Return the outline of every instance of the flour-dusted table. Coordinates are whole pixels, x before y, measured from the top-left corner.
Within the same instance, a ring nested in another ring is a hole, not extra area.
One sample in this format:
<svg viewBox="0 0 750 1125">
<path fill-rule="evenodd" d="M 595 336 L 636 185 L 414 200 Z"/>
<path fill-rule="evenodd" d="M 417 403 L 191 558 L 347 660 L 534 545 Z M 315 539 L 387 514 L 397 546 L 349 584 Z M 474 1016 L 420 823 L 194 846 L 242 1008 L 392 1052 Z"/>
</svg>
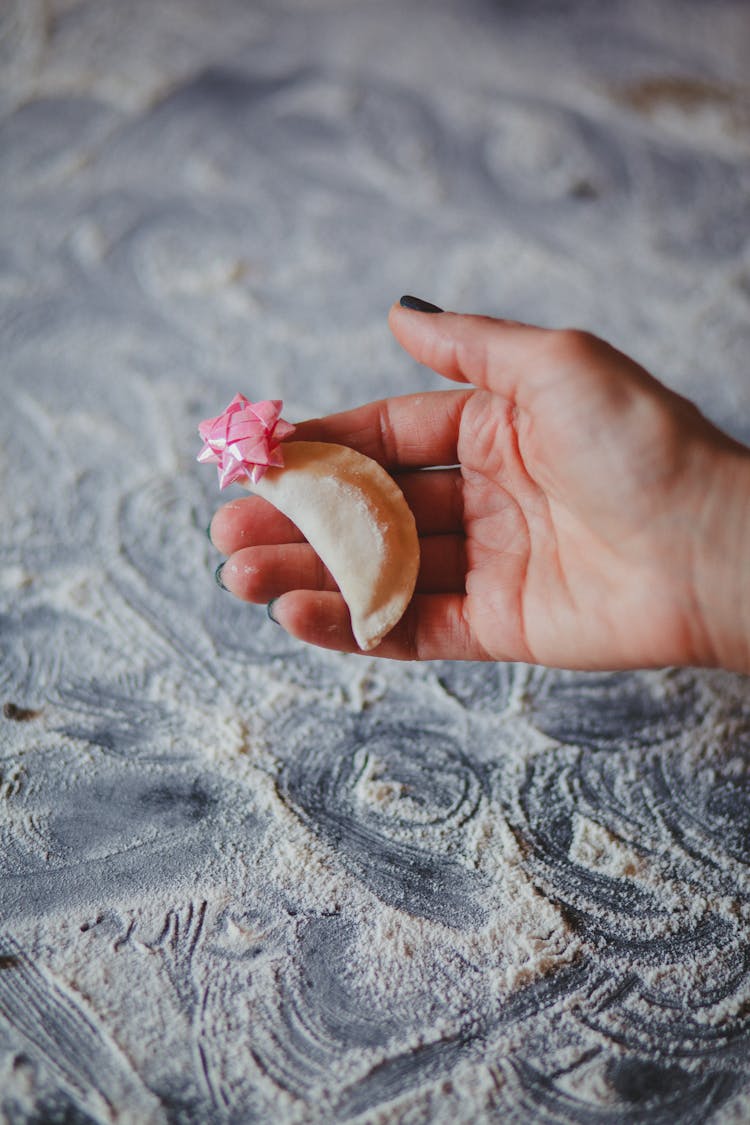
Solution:
<svg viewBox="0 0 750 1125">
<path fill-rule="evenodd" d="M 219 501 L 214 476 L 196 466 L 197 424 L 236 393 L 283 398 L 290 420 L 441 383 L 398 351 L 384 324 L 389 303 L 409 291 L 449 307 L 593 329 L 623 347 L 740 437 L 750 438 L 748 202 L 748 7 L 742 0 L 564 2 L 273 0 L 4 0 L 0 13 L 0 797 L 0 1117 L 9 1122 L 245 1123 L 726 1122 L 749 1119 L 750 690 L 741 678 L 690 670 L 586 676 L 517 666 L 399 665 L 314 651 L 289 639 L 258 609 L 235 602 L 210 580 L 218 560 L 202 531 Z"/>
</svg>

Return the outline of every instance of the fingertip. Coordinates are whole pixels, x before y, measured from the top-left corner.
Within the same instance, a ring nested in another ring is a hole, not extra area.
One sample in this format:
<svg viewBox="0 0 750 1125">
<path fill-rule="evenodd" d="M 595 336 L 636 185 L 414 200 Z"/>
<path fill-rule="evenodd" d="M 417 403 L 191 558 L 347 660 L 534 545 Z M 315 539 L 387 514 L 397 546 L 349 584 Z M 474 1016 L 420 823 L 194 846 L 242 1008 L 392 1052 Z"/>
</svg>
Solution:
<svg viewBox="0 0 750 1125">
<path fill-rule="evenodd" d="M 241 549 L 260 544 L 284 544 L 302 541 L 303 537 L 294 524 L 268 501 L 257 496 L 248 496 L 229 501 L 216 511 L 208 528 L 210 541 L 221 554 L 230 555 Z"/>
<path fill-rule="evenodd" d="M 439 316 L 425 315 L 417 309 L 399 303 L 392 306 L 389 315 L 389 326 L 398 342 L 416 360 L 446 378 L 496 392 L 514 399 L 520 383 L 524 378 L 540 339 L 547 336 L 548 330 L 514 321 L 479 315 L 445 312 Z"/>
<path fill-rule="evenodd" d="M 453 381 L 462 382 L 468 381 L 463 372 L 459 370 L 450 355 L 453 345 L 453 322 L 464 319 L 460 314 L 449 313 L 441 310 L 439 316 L 427 314 L 411 305 L 403 305 L 404 297 L 390 308 L 388 320 L 390 330 L 399 344 L 418 362 L 430 368 L 437 373 Z"/>
<path fill-rule="evenodd" d="M 243 504 L 247 501 L 229 501 L 215 512 L 208 526 L 207 533 L 210 542 L 220 553 L 228 555 L 236 548 L 237 540 L 242 535 Z"/>
<path fill-rule="evenodd" d="M 401 317 L 405 311 L 398 300 L 390 306 L 387 318 L 389 327 L 392 333 L 398 338 L 396 327 Z"/>
<path fill-rule="evenodd" d="M 241 600 L 245 600 L 237 588 L 238 571 L 236 565 L 230 557 L 226 559 L 217 566 L 214 572 L 214 578 L 217 585 L 220 589 L 229 593 Z"/>
</svg>

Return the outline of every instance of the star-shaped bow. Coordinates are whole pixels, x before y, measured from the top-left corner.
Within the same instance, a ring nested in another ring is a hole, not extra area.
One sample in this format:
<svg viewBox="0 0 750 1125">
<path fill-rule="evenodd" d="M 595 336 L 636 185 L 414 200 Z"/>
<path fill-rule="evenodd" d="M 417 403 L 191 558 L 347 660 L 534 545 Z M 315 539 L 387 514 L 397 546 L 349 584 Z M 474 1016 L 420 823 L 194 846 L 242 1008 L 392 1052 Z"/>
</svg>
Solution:
<svg viewBox="0 0 750 1125">
<path fill-rule="evenodd" d="M 223 489 L 233 482 L 249 477 L 253 484 L 260 479 L 269 467 L 283 467 L 284 463 L 279 444 L 294 431 L 295 427 L 279 417 L 283 403 L 277 399 L 253 403 L 241 394 L 237 394 L 224 411 L 216 417 L 201 422 L 198 427 L 200 435 L 205 443 L 197 458 L 200 463 L 217 463 L 220 487 Z"/>
</svg>

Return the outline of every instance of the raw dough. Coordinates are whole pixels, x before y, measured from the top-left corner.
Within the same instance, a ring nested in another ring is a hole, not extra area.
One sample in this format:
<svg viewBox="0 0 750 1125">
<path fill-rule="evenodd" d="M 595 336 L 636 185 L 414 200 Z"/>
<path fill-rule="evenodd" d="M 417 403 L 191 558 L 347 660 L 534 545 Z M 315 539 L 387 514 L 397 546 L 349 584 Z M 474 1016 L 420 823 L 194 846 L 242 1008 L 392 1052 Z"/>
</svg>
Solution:
<svg viewBox="0 0 750 1125">
<path fill-rule="evenodd" d="M 284 469 L 269 469 L 257 483 L 245 485 L 251 491 L 269 501 L 295 523 L 332 574 L 350 611 L 354 636 L 361 649 L 368 650 L 376 646 L 401 618 L 413 594 L 419 566 L 419 544 L 414 518 L 399 487 L 377 462 L 347 447 L 330 443 L 308 442 L 284 442 Z"/>
</svg>

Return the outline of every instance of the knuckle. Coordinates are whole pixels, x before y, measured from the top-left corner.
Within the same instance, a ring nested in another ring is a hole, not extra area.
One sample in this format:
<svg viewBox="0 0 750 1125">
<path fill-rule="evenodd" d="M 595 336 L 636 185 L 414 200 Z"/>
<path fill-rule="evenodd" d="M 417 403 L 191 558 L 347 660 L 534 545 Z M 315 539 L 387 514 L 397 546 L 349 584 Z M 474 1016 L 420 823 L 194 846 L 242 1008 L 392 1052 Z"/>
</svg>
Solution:
<svg viewBox="0 0 750 1125">
<path fill-rule="evenodd" d="M 481 386 L 486 386 L 490 380 L 490 355 L 486 342 L 468 339 L 452 342 L 452 360 L 449 365 L 454 372 L 454 376 L 466 382 Z"/>
<path fill-rule="evenodd" d="M 589 363 L 600 355 L 603 344 L 600 339 L 588 331 L 576 328 L 560 329 L 550 335 L 550 345 L 557 359 L 572 366 L 585 365 Z"/>
<path fill-rule="evenodd" d="M 387 465 L 394 463 L 397 458 L 394 437 L 394 429 L 392 421 L 390 407 L 385 399 L 377 413 L 378 429 L 379 455 L 378 459 L 382 464 Z"/>
<path fill-rule="evenodd" d="M 414 660 L 420 660 L 420 633 L 418 625 L 418 617 L 415 604 L 412 600 L 412 602 L 403 618 L 404 626 L 404 638 L 407 655 L 407 659 Z"/>
</svg>

